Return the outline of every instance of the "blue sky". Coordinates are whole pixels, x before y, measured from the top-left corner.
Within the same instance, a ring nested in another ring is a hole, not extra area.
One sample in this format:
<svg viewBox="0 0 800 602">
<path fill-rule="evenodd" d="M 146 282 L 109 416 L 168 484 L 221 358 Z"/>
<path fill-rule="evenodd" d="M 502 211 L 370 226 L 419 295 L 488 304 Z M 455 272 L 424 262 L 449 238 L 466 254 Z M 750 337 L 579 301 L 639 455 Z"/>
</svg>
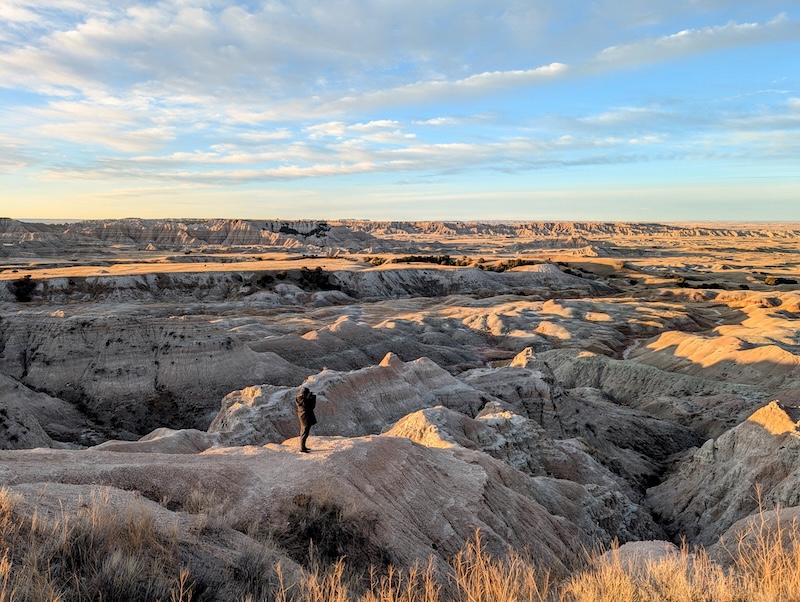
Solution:
<svg viewBox="0 0 800 602">
<path fill-rule="evenodd" d="M 800 2 L 767 0 L 551 0 L 374 0 L 166 1 L 0 0 L 0 215 L 21 218 L 177 217 L 695 221 L 800 221 Z"/>
</svg>

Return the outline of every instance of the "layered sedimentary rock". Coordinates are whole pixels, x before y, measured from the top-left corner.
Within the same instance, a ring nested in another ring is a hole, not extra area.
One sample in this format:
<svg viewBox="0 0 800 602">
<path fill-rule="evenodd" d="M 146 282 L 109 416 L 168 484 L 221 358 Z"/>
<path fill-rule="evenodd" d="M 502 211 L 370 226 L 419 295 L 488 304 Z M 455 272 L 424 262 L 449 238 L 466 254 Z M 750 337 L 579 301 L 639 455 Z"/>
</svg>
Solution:
<svg viewBox="0 0 800 602">
<path fill-rule="evenodd" d="M 563 489 L 573 503 L 581 508 L 585 516 L 573 520 L 606 546 L 613 540 L 624 542 L 631 540 L 664 538 L 663 531 L 654 524 L 648 511 L 631 500 L 632 490 L 625 482 L 595 460 L 586 450 L 585 444 L 579 440 L 555 440 L 550 438 L 542 428 L 532 421 L 503 409 L 496 402 L 488 404 L 486 409 L 475 419 L 442 407 L 427 409 L 408 415 L 396 423 L 385 435 L 406 437 L 429 447 L 473 449 L 487 454 L 524 473 L 537 477 L 536 483 L 544 489 Z"/>
<path fill-rule="evenodd" d="M 357 272 L 339 272 L 335 274 L 336 283 L 349 294 L 361 297 L 388 298 L 400 298 L 411 295 L 434 296 L 443 296 L 455 293 L 466 294 L 488 291 L 492 293 L 539 292 L 545 297 L 549 291 L 580 291 L 586 295 L 594 295 L 613 290 L 607 284 L 566 274 L 554 265 L 543 263 L 521 269 L 498 273 L 472 268 L 465 269 L 401 268 L 390 266 Z"/>
<path fill-rule="evenodd" d="M 333 323 L 305 333 L 270 337 L 250 343 L 250 347 L 256 351 L 274 353 L 295 364 L 318 370 L 325 368 L 343 371 L 355 369 L 379 363 L 388 352 L 406 360 L 411 360 L 424 356 L 441 365 L 448 366 L 463 363 L 478 363 L 478 356 L 470 350 L 460 347 L 452 341 L 437 337 L 424 337 L 421 326 L 396 320 L 389 324 L 382 324 L 375 327 L 357 321 L 348 316 L 342 316 Z"/>
<path fill-rule="evenodd" d="M 727 318 L 719 325 L 703 333 L 664 332 L 638 348 L 630 357 L 636 361 L 674 372 L 729 382 L 775 388 L 800 385 L 800 347 L 794 322 L 800 317 L 800 295 L 794 292 L 773 294 L 755 293 L 727 293 L 719 296 L 727 306 L 738 314 L 735 319 Z"/>
<path fill-rule="evenodd" d="M 16 379 L 0 374 L 0 449 L 22 449 L 38 447 L 71 448 L 98 443 L 105 438 L 98 430 L 98 426 L 88 419 L 71 404 L 59 399 L 40 392 L 35 392 Z"/>
<path fill-rule="evenodd" d="M 313 454 L 297 454 L 293 447 L 270 445 L 265 447 L 213 448 L 198 454 L 131 454 L 99 450 L 0 452 L 0 476 L 11 491 L 30 483 L 48 482 L 83 486 L 85 495 L 96 485 L 138 491 L 151 500 L 166 500 L 174 509 L 188 508 L 198 492 L 223 498 L 233 528 L 241 532 L 272 529 L 280 543 L 282 529 L 291 528 L 300 518 L 325 506 L 341 509 L 329 519 L 338 523 L 329 527 L 359 534 L 352 542 L 343 542 L 345 555 L 363 558 L 364 549 L 375 551 L 374 559 L 407 568 L 424 557 L 449 558 L 480 530 L 490 552 L 503 553 L 509 545 L 529 549 L 543 566 L 563 573 L 566 562 L 577 559 L 592 538 L 571 519 L 581 521 L 586 516 L 579 504 L 572 501 L 573 487 L 567 482 L 554 482 L 546 486 L 483 454 L 467 450 L 430 449 L 404 438 L 379 436 L 353 439 L 311 437 Z M 435 483 L 436 487 L 420 487 L 421 483 Z M 218 527 L 223 538 L 228 531 Z"/>
<path fill-rule="evenodd" d="M 460 378 L 466 383 L 510 405 L 516 412 L 537 422 L 552 437 L 560 439 L 580 437 L 599 461 L 641 491 L 658 477 L 669 457 L 701 443 L 704 439 L 690 429 L 656 418 L 644 412 L 620 406 L 598 389 L 584 388 L 566 389 L 560 385 L 547 364 L 527 349 L 518 355 L 510 365 L 495 369 L 485 368 L 465 372 Z"/>
<path fill-rule="evenodd" d="M 567 388 L 589 387 L 599 389 L 620 404 L 645 411 L 653 415 L 688 427 L 704 437 L 716 437 L 740 422 L 769 395 L 769 391 L 759 386 L 731 383 L 679 373 L 670 372 L 636 362 L 616 360 L 602 355 L 569 349 L 557 349 L 538 354 L 553 371 L 556 378 Z"/>
<path fill-rule="evenodd" d="M 220 397 L 243 384 L 271 382 L 299 384 L 311 371 L 293 365 L 274 354 L 254 352 L 235 337 L 205 320 L 178 317 L 152 317 L 145 315 L 94 315 L 88 312 L 66 316 L 62 312 L 18 314 L 4 317 L 0 324 L 0 371 L 28 385 L 69 402 L 119 436 L 127 433 L 143 433 L 159 426 L 207 426 L 217 409 Z"/>
<path fill-rule="evenodd" d="M 380 433 L 384 428 L 409 413 L 428 407 L 443 405 L 473 417 L 491 397 L 466 385 L 427 358 L 405 363 L 393 354 L 389 354 L 377 365 L 350 372 L 324 370 L 302 383 L 316 394 L 318 424 L 313 431 L 321 435 L 357 436 Z M 222 408 L 209 428 L 209 432 L 218 434 L 223 445 L 248 445 L 282 441 L 297 434 L 297 421 L 294 400 L 298 388 L 261 385 L 233 392 L 223 399 Z"/>
<path fill-rule="evenodd" d="M 206 271 L 200 265 L 195 272 L 161 273 L 60 277 L 34 281 L 33 298 L 54 303 L 98 301 L 120 302 L 135 301 L 201 301 L 206 302 L 235 301 L 255 303 L 269 300 L 272 305 L 319 304 L 320 292 L 318 284 L 304 279 L 301 265 L 294 270 L 257 270 Z M 414 297 L 438 297 L 456 293 L 488 296 L 504 294 L 522 294 L 545 300 L 555 295 L 590 296 L 613 292 L 613 288 L 603 282 L 571 276 L 550 263 L 499 273 L 470 268 L 446 269 L 411 267 L 384 269 L 374 268 L 358 271 L 336 270 L 325 272 L 327 295 L 338 296 L 341 303 L 356 299 L 398 299 Z M 0 283 L 0 301 L 14 301 L 15 296 L 7 281 Z M 278 273 L 286 280 L 275 279 Z M 188 262 L 184 257 L 179 263 Z"/>
<path fill-rule="evenodd" d="M 64 224 L 25 223 L 4 218 L 0 222 L 0 240 L 14 252 L 19 248 L 23 251 L 32 250 L 46 255 L 48 249 L 66 249 L 90 245 L 129 245 L 145 248 L 148 244 L 158 248 L 175 248 L 209 246 L 229 247 L 233 246 L 310 247 L 333 247 L 343 249 L 357 249 L 374 243 L 374 238 L 362 231 L 356 231 L 340 226 L 332 227 L 324 221 L 312 220 L 301 221 L 218 219 L 188 221 L 184 220 L 132 219 L 99 221 L 95 220 Z"/>
<path fill-rule="evenodd" d="M 734 523 L 757 511 L 761 502 L 766 508 L 800 506 L 800 410 L 797 406 L 773 401 L 753 413 L 747 420 L 716 438 L 708 441 L 701 447 L 666 480 L 648 492 L 648 502 L 671 533 L 684 535 L 692 541 L 710 545 Z"/>
<path fill-rule="evenodd" d="M 131 501 L 123 489 L 141 490 L 158 521 L 184 526 L 204 563 L 235 563 L 237 549 L 256 545 L 247 532 L 278 534 L 277 560 L 299 559 L 300 548 L 285 530 L 310 513 L 337 521 L 334 532 L 349 534 L 335 553 L 404 566 L 431 553 L 444 560 L 480 528 L 496 552 L 533 543 L 545 566 L 561 572 L 583 546 L 663 536 L 649 509 L 674 539 L 711 544 L 721 532 L 730 539 L 752 524 L 760 488 L 763 505 L 798 507 L 795 408 L 800 388 L 796 321 L 800 316 L 800 297 L 791 287 L 796 229 L 600 223 L 339 222 L 259 220 L 123 220 L 51 226 L 0 220 L 0 254 L 5 256 L 0 293 L 0 447 L 42 449 L 0 453 L 0 481 L 23 497 L 23 510 L 55 509 L 58 495 L 73 510 L 94 484 L 112 486 L 114 504 Z M 312 432 L 310 456 L 297 454 L 295 394 L 304 383 L 317 393 L 319 423 Z M 206 528 L 191 509 L 206 494 L 222 523 Z M 769 262 L 757 272 L 724 237 L 733 237 Z M 31 302 L 21 301 L 14 281 L 38 268 Z M 635 556 L 673 549 L 650 543 L 622 548 Z M 85 452 L 44 449 L 96 445 Z M 758 411 L 770 399 L 783 400 Z"/>
<path fill-rule="evenodd" d="M 794 228 L 745 228 L 613 222 L 527 222 L 505 223 L 469 222 L 388 222 L 349 220 L 329 222 L 317 220 L 257 220 L 223 219 L 188 220 L 150 219 L 94 220 L 61 224 L 49 224 L 25 222 L 0 217 L 0 238 L 5 253 L 34 250 L 39 254 L 92 245 L 135 245 L 141 248 L 151 245 L 159 247 L 228 246 L 251 246 L 308 247 L 351 250 L 376 249 L 401 249 L 409 245 L 408 235 L 438 240 L 459 236 L 540 239 L 546 246 L 548 241 L 560 241 L 564 247 L 585 246 L 592 240 L 614 240 L 620 237 L 648 239 L 675 239 L 687 237 L 765 239 L 798 239 L 800 232 Z"/>
</svg>

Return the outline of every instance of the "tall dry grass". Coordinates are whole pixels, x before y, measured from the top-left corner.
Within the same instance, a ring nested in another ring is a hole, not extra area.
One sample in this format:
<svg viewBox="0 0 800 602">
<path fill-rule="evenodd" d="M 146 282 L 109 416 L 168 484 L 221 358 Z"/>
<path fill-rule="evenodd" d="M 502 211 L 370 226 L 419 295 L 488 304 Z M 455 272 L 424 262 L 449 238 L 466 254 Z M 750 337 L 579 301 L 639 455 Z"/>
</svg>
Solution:
<svg viewBox="0 0 800 602">
<path fill-rule="evenodd" d="M 713 562 L 703 548 L 692 550 L 685 546 L 677 552 L 635 562 L 626 561 L 616 548 L 588 559 L 586 567 L 561 580 L 538 568 L 535 562 L 513 550 L 501 558 L 491 557 L 482 546 L 479 534 L 450 562 L 444 585 L 441 576 L 430 562 L 423 570 L 418 567 L 406 572 L 390 570 L 388 575 L 374 581 L 366 592 L 355 594 L 344 576 L 344 563 L 339 561 L 330 571 L 318 570 L 307 575 L 295 590 L 283 588 L 280 601 L 327 602 L 633 602 L 800 602 L 800 531 L 796 523 L 771 525 L 763 518 L 739 535 L 734 545 L 729 548 L 727 563 Z"/>
<path fill-rule="evenodd" d="M 57 517 L 22 516 L 16 511 L 17 500 L 5 489 L 0 489 L 0 602 L 46 602 L 123 601 L 200 602 L 216 600 L 243 602 L 764 602 L 800 602 L 800 530 L 795 522 L 787 524 L 763 516 L 722 548 L 728 553 L 721 563 L 712 561 L 703 549 L 690 550 L 686 545 L 679 552 L 631 563 L 614 550 L 587 559 L 586 566 L 565 579 L 558 579 L 538 567 L 535 561 L 513 550 L 499 558 L 486 553 L 479 534 L 445 566 L 430 563 L 403 571 L 393 568 L 372 572 L 367 584 L 361 579 L 354 579 L 346 558 L 314 568 L 292 583 L 286 582 L 267 541 L 263 551 L 232 561 L 231 566 L 219 567 L 218 579 L 228 584 L 216 590 L 197 588 L 197 574 L 181 563 L 176 532 L 160 532 L 144 505 L 130 504 L 115 509 L 106 489 L 93 492 L 74 516 L 63 512 Z"/>
<path fill-rule="evenodd" d="M 0 602 L 110 600 L 167 600 L 186 585 L 175 549 L 176 533 L 163 533 L 157 529 L 152 515 L 136 502 L 122 506 L 112 503 L 108 489 L 95 489 L 74 514 L 62 509 L 56 516 L 44 517 L 36 513 L 29 517 L 16 512 L 17 500 L 7 489 L 0 489 L 0 550 L 4 551 L 0 565 Z"/>
</svg>

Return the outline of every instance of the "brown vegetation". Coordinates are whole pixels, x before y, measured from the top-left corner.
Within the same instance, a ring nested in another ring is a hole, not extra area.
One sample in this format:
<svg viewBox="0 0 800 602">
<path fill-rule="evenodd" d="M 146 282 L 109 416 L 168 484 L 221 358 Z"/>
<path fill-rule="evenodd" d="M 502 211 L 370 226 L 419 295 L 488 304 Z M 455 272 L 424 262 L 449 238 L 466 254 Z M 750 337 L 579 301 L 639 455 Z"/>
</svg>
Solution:
<svg viewBox="0 0 800 602">
<path fill-rule="evenodd" d="M 502 558 L 491 557 L 483 548 L 479 532 L 443 571 L 432 562 L 404 572 L 389 568 L 372 574 L 368 582 L 353 579 L 349 558 L 313 565 L 298 582 L 289 583 L 265 546 L 265 554 L 239 558 L 229 567 L 219 567 L 220 578 L 230 581 L 224 598 L 253 602 L 261 600 L 331 602 L 480 602 L 522 600 L 543 602 L 754 601 L 800 601 L 800 531 L 797 524 L 770 526 L 763 518 L 741 533 L 733 545 L 722 546 L 726 557 L 715 563 L 703 549 L 683 549 L 653 559 L 623 557 L 618 549 L 588 558 L 585 567 L 562 581 L 536 567 L 536 561 L 513 549 Z M 108 490 L 97 489 L 75 515 L 38 516 L 26 517 L 16 509 L 17 501 L 8 490 L 0 490 L 0 601 L 147 600 L 179 602 L 220 599 L 221 591 L 204 586 L 187 563 L 181 563 L 176 529 L 164 531 L 142 505 L 114 506 Z"/>
</svg>

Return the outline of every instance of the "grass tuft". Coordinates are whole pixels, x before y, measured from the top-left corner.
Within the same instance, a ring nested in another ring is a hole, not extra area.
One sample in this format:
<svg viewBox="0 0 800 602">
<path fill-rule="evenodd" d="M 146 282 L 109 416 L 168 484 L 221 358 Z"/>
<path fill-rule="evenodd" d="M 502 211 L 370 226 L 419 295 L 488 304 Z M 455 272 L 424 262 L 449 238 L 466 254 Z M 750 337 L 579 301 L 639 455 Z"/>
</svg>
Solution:
<svg viewBox="0 0 800 602">
<path fill-rule="evenodd" d="M 275 540 L 250 538 L 251 544 L 214 574 L 199 575 L 179 560 L 182 556 L 176 529 L 163 531 L 142 500 L 113 498 L 109 489 L 95 489 L 73 514 L 63 510 L 53 516 L 23 516 L 18 499 L 6 489 L 0 489 L 0 602 L 82 602 L 90 600 L 114 601 L 203 602 L 217 600 L 252 602 L 604 602 L 800 602 L 800 529 L 797 523 L 782 521 L 779 512 L 754 520 L 730 542 L 722 542 L 727 558 L 713 562 L 702 548 L 690 550 L 687 546 L 662 556 L 634 562 L 623 558 L 617 549 L 589 558 L 585 567 L 560 580 L 540 568 L 534 560 L 512 549 L 499 558 L 486 553 L 479 533 L 447 564 L 430 559 L 427 565 L 402 571 L 390 565 L 363 566 L 363 559 L 344 553 L 333 562 L 311 551 L 304 574 L 290 582 L 285 581 Z M 306 518 L 292 526 L 328 547 L 326 555 L 342 552 L 328 539 L 343 536 L 350 545 L 368 545 L 366 539 L 348 540 L 357 524 L 351 512 L 305 497 L 294 502 Z M 197 500 L 197 513 L 217 507 L 216 500 Z M 303 538 L 287 543 L 299 546 L 309 543 Z"/>
</svg>

